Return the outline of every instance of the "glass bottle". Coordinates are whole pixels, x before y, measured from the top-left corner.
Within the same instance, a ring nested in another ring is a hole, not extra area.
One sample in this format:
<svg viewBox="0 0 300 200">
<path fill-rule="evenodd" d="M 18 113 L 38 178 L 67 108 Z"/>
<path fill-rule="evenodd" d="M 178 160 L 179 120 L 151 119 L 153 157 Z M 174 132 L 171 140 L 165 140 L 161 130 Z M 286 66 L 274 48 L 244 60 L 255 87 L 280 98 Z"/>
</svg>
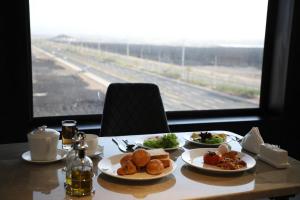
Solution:
<svg viewBox="0 0 300 200">
<path fill-rule="evenodd" d="M 87 156 L 85 155 L 85 151 L 87 147 L 88 146 L 84 144 L 83 140 L 78 147 L 78 153 L 74 160 L 73 159 L 70 166 L 71 170 L 71 176 L 70 195 L 73 196 L 84 196 L 91 195 L 93 188 L 93 163 L 91 159 Z"/>
<path fill-rule="evenodd" d="M 65 187 L 66 191 L 67 194 L 71 195 L 71 164 L 74 159 L 78 156 L 78 147 L 84 140 L 84 133 L 82 132 L 77 132 L 73 138 L 72 139 L 72 148 L 68 153 L 66 157 L 66 165 L 65 169 L 66 173 Z"/>
</svg>

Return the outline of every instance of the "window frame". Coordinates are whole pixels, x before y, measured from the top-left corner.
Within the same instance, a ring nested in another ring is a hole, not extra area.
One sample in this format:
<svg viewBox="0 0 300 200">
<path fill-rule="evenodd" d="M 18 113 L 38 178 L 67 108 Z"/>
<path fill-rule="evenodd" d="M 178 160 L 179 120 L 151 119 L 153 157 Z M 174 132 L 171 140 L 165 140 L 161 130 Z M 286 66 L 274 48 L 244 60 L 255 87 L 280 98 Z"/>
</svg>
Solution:
<svg viewBox="0 0 300 200">
<path fill-rule="evenodd" d="M 284 106 L 284 101 L 276 99 L 281 95 L 285 95 L 285 88 L 281 87 L 277 93 L 273 85 L 277 82 L 275 77 L 280 76 L 282 77 L 276 85 L 284 84 L 286 80 L 286 73 L 280 74 L 277 70 L 279 66 L 274 65 L 274 58 L 279 56 L 280 58 L 288 56 L 288 52 L 280 51 L 281 52 L 275 51 L 279 47 L 276 41 L 280 38 L 285 41 L 289 42 L 290 39 L 288 34 L 286 35 L 278 31 L 284 25 L 278 18 L 278 16 L 284 16 L 289 22 L 294 14 L 290 11 L 293 10 L 294 0 L 283 1 L 285 0 L 272 1 L 268 0 L 268 7 L 266 25 L 265 38 L 263 56 L 260 97 L 259 108 L 239 109 L 213 110 L 174 111 L 168 111 L 166 112 L 171 131 L 178 130 L 186 130 L 187 127 L 191 127 L 188 129 L 195 129 L 201 127 L 205 127 L 204 123 L 206 119 L 211 119 L 211 126 L 222 124 L 222 127 L 231 126 L 233 122 L 229 119 L 233 117 L 236 118 L 236 122 L 239 123 L 239 119 L 249 119 L 245 121 L 251 126 L 260 124 L 264 118 L 270 116 L 270 115 L 280 117 Z M 43 124 L 55 127 L 60 128 L 60 122 L 65 119 L 75 119 L 80 124 L 88 130 L 100 129 L 101 115 L 83 115 L 61 116 L 37 117 L 33 117 L 33 98 L 31 48 L 30 19 L 29 10 L 29 0 L 26 0 L 26 12 L 27 22 L 26 26 L 27 48 L 28 58 L 27 62 L 28 76 L 28 103 L 29 101 L 28 109 L 30 125 L 33 128 Z M 175 123 L 186 119 L 194 120 L 194 123 Z M 280 67 L 287 71 L 288 64 L 286 62 L 285 65 Z M 282 7 L 279 5 L 284 5 L 286 4 L 290 5 Z M 289 28 L 288 32 L 291 32 L 291 27 L 287 27 Z M 252 120 L 248 116 L 254 116 Z M 226 121 L 228 118 L 228 124 Z"/>
</svg>

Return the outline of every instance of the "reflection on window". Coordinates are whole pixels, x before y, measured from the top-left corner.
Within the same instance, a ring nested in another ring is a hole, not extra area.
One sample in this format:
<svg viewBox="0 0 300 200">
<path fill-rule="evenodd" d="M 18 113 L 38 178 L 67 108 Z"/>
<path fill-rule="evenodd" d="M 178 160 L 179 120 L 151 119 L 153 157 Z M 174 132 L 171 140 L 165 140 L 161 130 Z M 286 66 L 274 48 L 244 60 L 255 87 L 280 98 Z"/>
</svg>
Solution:
<svg viewBox="0 0 300 200">
<path fill-rule="evenodd" d="M 267 8 L 267 0 L 248 0 L 244 1 L 234 0 L 225 1 L 219 0 L 81 0 L 30 0 L 30 18 L 31 22 L 33 90 L 34 116 L 85 115 L 102 113 L 103 104 L 106 88 L 111 82 L 149 82 L 157 84 L 160 89 L 166 111 L 258 108 L 259 104 L 264 38 Z"/>
</svg>

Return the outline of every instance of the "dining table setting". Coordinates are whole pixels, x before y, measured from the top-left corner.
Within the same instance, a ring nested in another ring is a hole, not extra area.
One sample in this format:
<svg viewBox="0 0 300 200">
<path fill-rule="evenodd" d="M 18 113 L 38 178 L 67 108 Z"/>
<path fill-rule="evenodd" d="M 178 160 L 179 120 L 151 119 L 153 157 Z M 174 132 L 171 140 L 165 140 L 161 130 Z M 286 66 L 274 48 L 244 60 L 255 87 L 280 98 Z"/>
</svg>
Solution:
<svg viewBox="0 0 300 200">
<path fill-rule="evenodd" d="M 59 139 L 58 133 L 46 127 L 40 127 L 35 132 L 29 133 L 27 143 L 0 144 L 0 189 L 1 199 L 40 199 L 173 199 L 260 199 L 264 198 L 283 199 L 288 199 L 300 193 L 300 161 L 288 156 L 288 152 L 275 145 L 265 143 L 262 138 L 257 128 L 253 128 L 244 136 L 225 130 L 220 130 L 165 133 L 100 137 L 93 134 L 87 134 L 79 131 L 78 137 L 70 142 L 77 143 L 77 147 L 66 147 L 70 141 Z M 74 178 L 77 172 L 76 170 L 83 170 L 79 173 L 91 172 L 83 182 L 77 183 Z"/>
</svg>

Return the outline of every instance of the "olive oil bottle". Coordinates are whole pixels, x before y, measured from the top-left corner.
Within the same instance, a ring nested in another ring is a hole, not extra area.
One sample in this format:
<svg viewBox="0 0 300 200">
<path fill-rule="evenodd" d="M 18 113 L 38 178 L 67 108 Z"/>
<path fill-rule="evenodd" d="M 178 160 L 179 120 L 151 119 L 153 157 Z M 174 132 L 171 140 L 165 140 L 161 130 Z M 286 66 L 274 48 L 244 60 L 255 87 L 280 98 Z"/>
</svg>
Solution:
<svg viewBox="0 0 300 200">
<path fill-rule="evenodd" d="M 84 196 L 91 195 L 93 188 L 93 164 L 91 159 L 85 155 L 85 151 L 87 146 L 82 143 L 78 146 L 78 156 L 73 160 L 72 160 L 70 168 L 71 169 L 70 180 L 66 180 L 70 182 L 70 186 L 69 191 L 67 189 L 67 194 L 71 195 L 72 196 Z"/>
<path fill-rule="evenodd" d="M 65 185 L 66 193 L 69 195 L 71 195 L 71 165 L 74 160 L 78 157 L 78 146 L 82 143 L 84 142 L 84 133 L 82 132 L 77 132 L 73 138 L 72 139 L 72 148 L 68 153 L 66 157 L 66 178 Z"/>
</svg>

